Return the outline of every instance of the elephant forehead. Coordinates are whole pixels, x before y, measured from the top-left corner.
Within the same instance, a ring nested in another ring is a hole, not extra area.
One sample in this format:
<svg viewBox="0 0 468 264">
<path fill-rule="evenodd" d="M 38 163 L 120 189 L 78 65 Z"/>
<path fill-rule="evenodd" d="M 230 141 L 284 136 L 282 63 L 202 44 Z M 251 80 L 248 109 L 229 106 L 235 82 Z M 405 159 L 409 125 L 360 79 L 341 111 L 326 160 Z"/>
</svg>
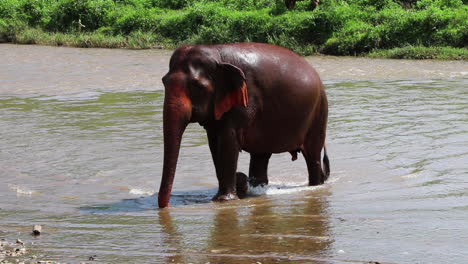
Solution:
<svg viewBox="0 0 468 264">
<path fill-rule="evenodd" d="M 204 56 L 200 54 L 198 54 L 191 56 L 185 56 L 182 58 L 177 59 L 179 60 L 174 60 L 170 67 L 170 72 L 176 72 L 180 71 L 193 76 L 198 76 L 202 74 L 208 74 L 215 71 L 216 67 L 216 61 L 209 57 Z"/>
</svg>

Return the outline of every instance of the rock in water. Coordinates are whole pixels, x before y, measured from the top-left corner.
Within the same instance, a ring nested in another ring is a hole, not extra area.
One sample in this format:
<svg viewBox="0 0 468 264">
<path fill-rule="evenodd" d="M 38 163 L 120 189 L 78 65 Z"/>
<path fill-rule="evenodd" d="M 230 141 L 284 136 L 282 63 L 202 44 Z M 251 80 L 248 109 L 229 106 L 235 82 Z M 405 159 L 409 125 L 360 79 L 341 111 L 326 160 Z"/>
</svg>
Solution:
<svg viewBox="0 0 468 264">
<path fill-rule="evenodd" d="M 42 229 L 41 225 L 34 225 L 32 233 L 34 234 L 32 235 L 36 235 L 36 236 L 41 234 Z"/>
<path fill-rule="evenodd" d="M 241 172 L 237 172 L 236 175 L 236 191 L 239 198 L 244 198 L 247 196 L 248 188 L 248 176 Z"/>
</svg>

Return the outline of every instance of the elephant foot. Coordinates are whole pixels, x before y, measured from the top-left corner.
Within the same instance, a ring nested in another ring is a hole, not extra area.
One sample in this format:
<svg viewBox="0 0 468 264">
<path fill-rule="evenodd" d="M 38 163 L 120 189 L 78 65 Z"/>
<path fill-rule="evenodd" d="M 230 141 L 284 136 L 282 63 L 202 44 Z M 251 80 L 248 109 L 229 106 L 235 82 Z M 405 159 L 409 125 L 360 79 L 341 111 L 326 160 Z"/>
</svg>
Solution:
<svg viewBox="0 0 468 264">
<path fill-rule="evenodd" d="M 237 172 L 236 175 L 236 190 L 237 194 L 240 199 L 244 198 L 247 196 L 248 188 L 248 176 L 241 172 Z"/>
<path fill-rule="evenodd" d="M 217 202 L 222 202 L 234 200 L 239 200 L 239 199 L 238 195 L 234 193 L 221 194 L 217 193 L 212 199 L 212 201 Z"/>
<path fill-rule="evenodd" d="M 236 191 L 234 192 L 222 193 L 218 192 L 212 199 L 213 201 L 220 202 L 234 200 L 236 200 L 244 198 L 247 196 L 248 189 L 249 183 L 248 185 L 249 180 L 247 175 L 241 172 L 237 172 L 236 175 Z"/>
<path fill-rule="evenodd" d="M 256 178 L 249 178 L 248 180 L 249 184 L 253 187 L 263 187 L 267 185 L 268 185 L 268 180 L 260 180 Z"/>
</svg>

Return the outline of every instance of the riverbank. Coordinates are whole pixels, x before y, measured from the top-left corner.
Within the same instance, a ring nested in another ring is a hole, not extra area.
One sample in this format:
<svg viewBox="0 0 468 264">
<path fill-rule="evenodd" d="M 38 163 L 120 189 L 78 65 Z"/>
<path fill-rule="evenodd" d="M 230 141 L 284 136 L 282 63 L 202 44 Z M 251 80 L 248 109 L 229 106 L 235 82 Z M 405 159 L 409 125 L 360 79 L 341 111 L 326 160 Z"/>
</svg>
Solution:
<svg viewBox="0 0 468 264">
<path fill-rule="evenodd" d="M 0 42 L 8 42 L 16 44 L 32 44 L 54 46 L 59 46 L 85 48 L 114 48 L 137 49 L 175 49 L 178 45 L 169 41 L 164 41 L 157 38 L 152 34 L 138 31 L 126 36 L 121 35 L 113 36 L 109 36 L 98 32 L 92 33 L 51 33 L 38 29 L 29 28 L 13 34 L 7 39 L 0 39 Z M 402 48 L 395 48 L 387 50 L 374 50 L 369 53 L 356 55 L 365 57 L 376 58 L 401 59 L 429 59 L 452 60 L 468 60 L 468 49 L 464 48 L 441 47 L 407 46 Z M 300 52 L 303 55 L 328 55 L 312 50 Z"/>
<path fill-rule="evenodd" d="M 287 10 L 282 0 L 271 1 L 231 0 L 214 1 L 208 0 L 128 0 L 124 1 L 102 0 L 77 1 L 73 0 L 45 0 L 39 1 L 9 0 L 0 2 L 0 41 L 22 44 L 32 44 L 83 47 L 125 48 L 136 49 L 161 48 L 173 48 L 183 44 L 206 44 L 250 41 L 277 44 L 291 49 L 303 55 L 317 54 L 417 59 L 441 59 L 464 60 L 468 59 L 468 6 L 461 0 L 438 1 L 418 0 L 396 0 L 374 1 L 369 0 L 325 1 L 317 8 L 313 9 L 309 1 L 299 1 L 293 10 Z"/>
</svg>

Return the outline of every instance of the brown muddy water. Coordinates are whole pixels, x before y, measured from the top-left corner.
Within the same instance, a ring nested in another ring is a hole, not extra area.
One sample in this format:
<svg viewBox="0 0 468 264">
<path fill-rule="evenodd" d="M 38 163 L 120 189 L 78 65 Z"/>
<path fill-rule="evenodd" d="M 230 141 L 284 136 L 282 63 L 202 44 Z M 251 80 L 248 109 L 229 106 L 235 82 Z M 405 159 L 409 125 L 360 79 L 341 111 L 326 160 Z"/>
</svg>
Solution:
<svg viewBox="0 0 468 264">
<path fill-rule="evenodd" d="M 0 52 L 0 238 L 11 240 L 19 238 L 28 243 L 29 254 L 48 260 L 72 263 L 88 262 L 89 257 L 96 255 L 94 263 L 365 263 L 372 261 L 386 263 L 467 263 L 468 253 L 468 62 L 384 60 L 356 58 L 312 57 L 308 59 L 318 70 L 326 83 L 330 104 L 328 142 L 332 173 L 328 183 L 319 187 L 306 187 L 307 174 L 303 158 L 291 163 L 289 154 L 274 155 L 269 169 L 271 185 L 267 188 L 253 190 L 254 197 L 227 203 L 213 203 L 209 200 L 216 190 L 217 184 L 204 130 L 196 124 L 190 126 L 184 137 L 170 209 L 160 210 L 155 207 L 162 166 L 162 107 L 163 93 L 160 78 L 167 70 L 170 51 L 143 51 L 22 46 L 2 44 Z M 43 234 L 35 239 L 29 235 L 33 224 L 43 225 Z M 242 152 L 239 171 L 247 172 L 248 154 Z"/>
</svg>

